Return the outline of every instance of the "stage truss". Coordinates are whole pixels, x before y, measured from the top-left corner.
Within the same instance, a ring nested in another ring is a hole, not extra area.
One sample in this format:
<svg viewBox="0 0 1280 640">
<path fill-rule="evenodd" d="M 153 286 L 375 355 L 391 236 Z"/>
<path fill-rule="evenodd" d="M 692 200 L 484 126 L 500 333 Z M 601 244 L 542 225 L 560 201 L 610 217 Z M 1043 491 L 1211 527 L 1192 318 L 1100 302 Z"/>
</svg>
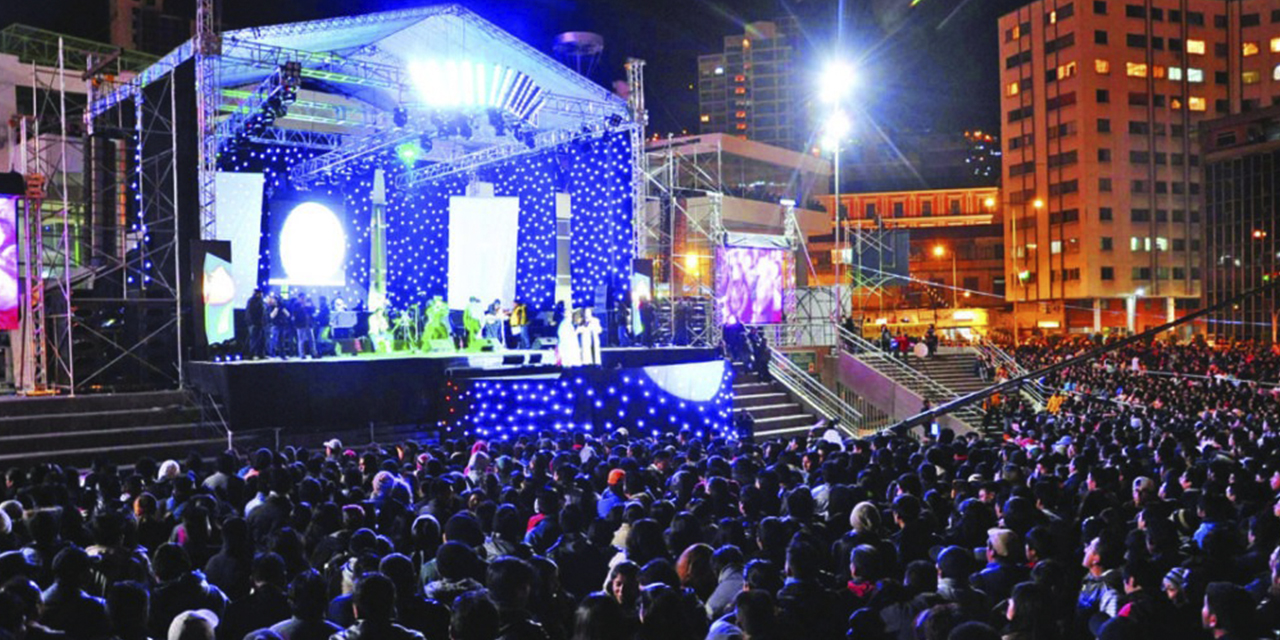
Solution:
<svg viewBox="0 0 1280 640">
<path fill-rule="evenodd" d="M 470 29 L 504 48 L 508 55 L 526 56 L 548 81 L 570 93 L 548 91 L 542 98 L 537 122 L 528 122 L 523 139 L 478 130 L 474 141 L 438 144 L 424 159 L 434 163 L 396 176 L 398 187 L 406 188 L 612 132 L 628 132 L 637 166 L 644 158 L 643 60 L 627 61 L 628 80 L 634 91 L 626 103 L 458 5 L 443 5 L 219 33 L 213 19 L 212 0 L 197 0 L 196 37 L 127 78 L 103 71 L 95 73 L 84 119 L 96 152 L 89 155 L 95 162 L 133 153 L 132 163 L 119 160 L 90 173 L 94 215 L 121 219 L 145 211 L 152 232 L 163 230 L 167 237 L 148 244 L 146 257 L 131 249 L 138 239 L 121 228 L 112 243 L 93 242 L 96 277 L 116 275 L 124 281 L 119 299 L 95 301 L 144 306 L 137 312 L 150 320 L 134 342 L 94 334 L 117 353 L 110 364 L 139 360 L 143 344 L 151 345 L 140 365 L 155 368 L 157 344 L 173 346 L 160 360 L 176 386 L 182 386 L 183 293 L 177 256 L 180 237 L 214 238 L 216 227 L 216 181 L 218 151 L 230 140 L 316 149 L 325 152 L 294 169 L 290 178 L 303 187 L 348 164 L 424 134 L 432 113 L 418 113 L 404 125 L 393 125 L 392 111 L 403 102 L 382 100 L 368 92 L 379 89 L 402 97 L 417 95 L 402 61 L 372 42 L 342 53 L 300 50 L 279 44 L 300 42 L 299 37 L 374 28 L 381 24 L 410 25 L 436 16 L 457 20 L 456 24 L 432 23 L 444 41 L 454 28 Z M 286 67 L 293 67 L 304 81 L 324 85 L 329 95 L 345 96 L 342 104 L 302 98 L 288 108 L 291 123 L 250 130 L 243 114 L 259 107 Z M 177 166 L 180 151 L 179 104 L 190 104 L 197 136 L 194 169 Z M 158 263 L 148 257 L 159 251 L 173 271 L 150 271 L 146 295 L 131 295 L 127 278 L 143 274 L 135 267 Z M 179 230 L 179 200 L 195 204 L 197 229 Z M 644 206 L 647 180 L 639 170 L 631 180 L 636 212 Z M 254 73 L 267 77 L 249 84 L 233 79 Z M 99 374 L 92 373 L 76 383 L 91 384 Z"/>
<path fill-rule="evenodd" d="M 727 244 L 728 234 L 724 220 L 724 188 L 722 180 L 722 153 L 718 146 L 714 153 L 686 153 L 677 145 L 667 144 L 644 155 L 645 177 L 649 192 L 643 211 L 636 214 L 636 256 L 653 260 L 655 291 L 668 291 L 665 301 L 655 301 L 658 309 L 659 341 L 717 348 L 722 341 L 721 312 L 716 295 L 716 253 Z M 796 262 L 794 252 L 804 243 L 793 206 L 787 206 L 784 219 L 784 235 L 791 250 L 785 259 L 784 296 L 784 313 L 788 322 L 794 321 L 797 302 L 795 284 Z"/>
</svg>

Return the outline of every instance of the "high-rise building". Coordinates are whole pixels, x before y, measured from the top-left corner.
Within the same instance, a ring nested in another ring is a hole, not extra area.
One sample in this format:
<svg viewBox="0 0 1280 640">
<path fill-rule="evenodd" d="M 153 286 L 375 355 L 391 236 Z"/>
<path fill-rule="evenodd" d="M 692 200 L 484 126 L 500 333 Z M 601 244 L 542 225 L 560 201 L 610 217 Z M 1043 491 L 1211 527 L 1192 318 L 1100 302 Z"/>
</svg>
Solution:
<svg viewBox="0 0 1280 640">
<path fill-rule="evenodd" d="M 1015 304 L 1020 327 L 1087 331 L 1119 326 L 1140 331 L 1199 305 L 1201 293 L 1202 184 L 1197 126 L 1204 119 L 1256 109 L 1280 97 L 1280 0 L 1037 0 L 999 19 L 1002 107 L 1003 185 L 1006 213 L 1008 296 Z"/>
<path fill-rule="evenodd" d="M 793 150 L 805 150 L 810 133 L 799 90 L 806 76 L 796 70 L 801 38 L 798 23 L 794 17 L 784 17 L 775 20 L 749 23 L 744 34 L 724 37 L 724 52 L 699 56 L 698 62 L 699 132 L 704 133 L 725 133 Z"/>
<path fill-rule="evenodd" d="M 189 17 L 185 17 L 166 12 L 164 0 L 109 0 L 110 31 L 112 44 L 125 48 L 160 55 L 164 55 L 193 36 L 195 22 Z"/>
<path fill-rule="evenodd" d="M 1228 301 L 1245 292 L 1268 284 L 1280 277 L 1280 225 L 1275 214 L 1274 190 L 1280 182 L 1280 105 L 1209 121 L 1201 124 L 1200 135 L 1204 157 L 1205 229 L 1204 300 L 1206 305 Z M 1206 332 L 1216 337 L 1240 340 L 1276 340 L 1280 322 L 1280 293 L 1271 290 L 1238 301 L 1211 316 L 1206 324 Z"/>
</svg>

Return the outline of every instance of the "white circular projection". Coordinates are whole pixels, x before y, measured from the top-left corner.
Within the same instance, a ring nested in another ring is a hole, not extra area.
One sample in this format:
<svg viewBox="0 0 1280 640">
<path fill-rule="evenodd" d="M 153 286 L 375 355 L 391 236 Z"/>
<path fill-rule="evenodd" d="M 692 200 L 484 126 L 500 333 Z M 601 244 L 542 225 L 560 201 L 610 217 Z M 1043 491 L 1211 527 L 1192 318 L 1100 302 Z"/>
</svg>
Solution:
<svg viewBox="0 0 1280 640">
<path fill-rule="evenodd" d="M 279 245 L 281 262 L 291 284 L 304 285 L 344 285 L 342 269 L 345 258 L 346 236 L 340 220 L 327 206 L 313 202 L 306 202 L 299 205 L 290 211 L 282 228 Z"/>
</svg>

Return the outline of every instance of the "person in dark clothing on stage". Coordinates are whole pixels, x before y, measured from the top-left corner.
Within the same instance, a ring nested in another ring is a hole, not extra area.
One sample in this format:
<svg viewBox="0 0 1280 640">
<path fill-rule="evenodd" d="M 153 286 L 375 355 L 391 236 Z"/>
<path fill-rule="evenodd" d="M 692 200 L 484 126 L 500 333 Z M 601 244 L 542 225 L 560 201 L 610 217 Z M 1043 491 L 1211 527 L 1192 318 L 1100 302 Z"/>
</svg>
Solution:
<svg viewBox="0 0 1280 640">
<path fill-rule="evenodd" d="M 309 357 L 316 358 L 314 319 L 315 308 L 305 293 L 300 293 L 292 305 L 292 314 L 293 326 L 296 332 L 298 355 L 301 358 Z"/>
<path fill-rule="evenodd" d="M 246 316 L 248 327 L 248 358 L 253 359 L 265 358 L 265 328 L 266 312 L 263 295 L 261 289 L 255 289 L 253 294 L 247 303 Z"/>
<path fill-rule="evenodd" d="M 292 328 L 291 314 L 284 301 L 273 293 L 267 299 L 266 309 L 270 324 L 270 336 L 268 350 L 268 355 L 272 357 L 288 358 L 284 349 L 287 333 Z"/>
<path fill-rule="evenodd" d="M 643 346 L 650 347 L 654 346 L 655 326 L 655 316 L 652 301 L 644 298 L 639 304 L 638 308 L 641 322 L 641 330 L 640 341 Z"/>
<path fill-rule="evenodd" d="M 329 302 L 326 296 L 320 296 L 316 305 L 314 316 L 315 335 L 318 344 L 330 341 L 330 317 L 331 311 Z M 323 354 L 323 349 L 316 349 Z"/>
</svg>

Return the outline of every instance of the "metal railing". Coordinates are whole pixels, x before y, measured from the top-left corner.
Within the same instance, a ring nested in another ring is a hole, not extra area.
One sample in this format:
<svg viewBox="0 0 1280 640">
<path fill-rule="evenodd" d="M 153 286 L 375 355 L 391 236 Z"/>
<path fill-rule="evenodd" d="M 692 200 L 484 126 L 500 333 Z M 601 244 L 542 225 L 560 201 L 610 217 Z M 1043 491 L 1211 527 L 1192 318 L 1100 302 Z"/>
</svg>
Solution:
<svg viewBox="0 0 1280 640">
<path fill-rule="evenodd" d="M 789 347 L 835 347 L 838 327 L 830 322 L 805 322 L 803 323 L 772 324 L 744 325 L 749 329 L 754 328 L 764 336 L 770 345 Z"/>
<path fill-rule="evenodd" d="M 984 338 L 979 342 L 975 348 L 978 353 L 994 358 L 996 362 L 1008 368 L 1011 377 L 1018 377 L 1027 374 L 1028 370 L 1023 366 L 1010 354 L 992 342 Z M 1051 396 L 1053 390 L 1046 387 L 1038 381 L 1034 381 L 1029 385 L 1023 385 L 1019 391 L 1038 408 L 1042 409 L 1047 406 L 1047 400 L 1046 391 Z"/>
<path fill-rule="evenodd" d="M 917 393 L 935 405 L 959 397 L 958 393 L 896 358 L 890 353 L 862 337 L 840 327 L 840 348 L 905 387 Z M 975 428 L 981 427 L 984 412 L 978 408 L 974 407 L 957 413 L 957 417 Z"/>
<path fill-rule="evenodd" d="M 769 365 L 769 373 L 789 391 L 797 396 L 828 420 L 838 420 L 837 428 L 851 436 L 858 437 L 863 421 L 862 414 L 798 366 L 784 353 L 770 346 L 771 359 Z"/>
</svg>

